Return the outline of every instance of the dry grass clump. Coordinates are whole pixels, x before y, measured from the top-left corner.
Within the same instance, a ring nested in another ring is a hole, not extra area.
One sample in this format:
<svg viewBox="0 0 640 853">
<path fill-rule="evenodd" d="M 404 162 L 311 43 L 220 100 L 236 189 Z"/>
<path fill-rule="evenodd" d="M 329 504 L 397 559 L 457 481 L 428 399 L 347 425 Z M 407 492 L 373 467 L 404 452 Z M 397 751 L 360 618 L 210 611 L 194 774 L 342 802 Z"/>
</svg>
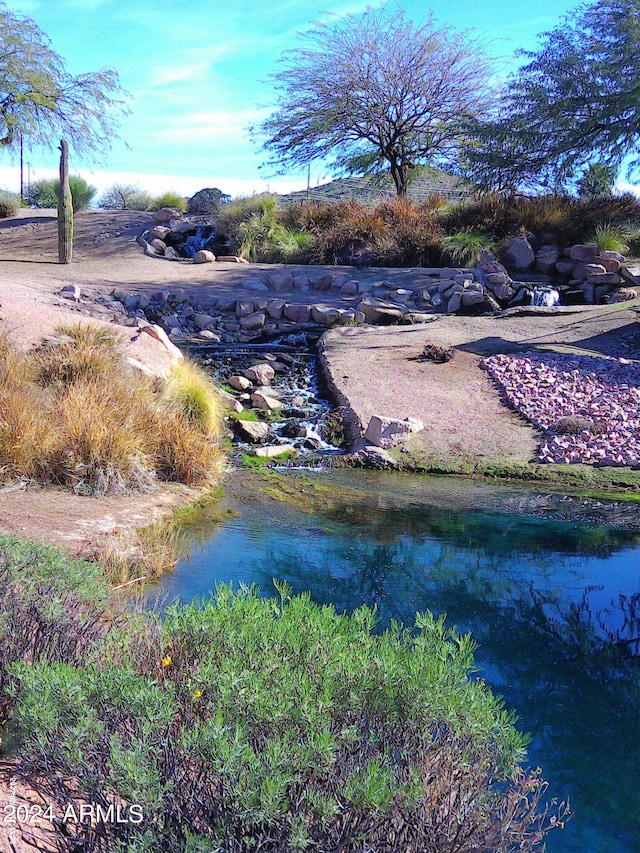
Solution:
<svg viewBox="0 0 640 853">
<path fill-rule="evenodd" d="M 20 353 L 4 336 L 0 337 L 0 484 L 21 479 L 70 487 L 82 494 L 120 493 L 151 490 L 158 480 L 177 481 L 192 485 L 212 484 L 221 471 L 223 455 L 218 445 L 222 412 L 215 386 L 201 371 L 189 365 L 176 369 L 166 384 L 166 391 L 155 387 L 153 380 L 129 369 L 112 331 L 90 326 L 77 325 L 56 330 L 57 337 L 30 353 Z"/>
</svg>

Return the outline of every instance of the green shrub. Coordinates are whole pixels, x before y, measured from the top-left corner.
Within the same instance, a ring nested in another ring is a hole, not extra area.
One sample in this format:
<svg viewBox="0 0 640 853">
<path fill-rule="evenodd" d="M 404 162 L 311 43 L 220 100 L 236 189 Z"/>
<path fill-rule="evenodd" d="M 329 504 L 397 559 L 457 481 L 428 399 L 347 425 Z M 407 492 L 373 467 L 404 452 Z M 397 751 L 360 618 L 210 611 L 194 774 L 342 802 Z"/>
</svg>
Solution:
<svg viewBox="0 0 640 853">
<path fill-rule="evenodd" d="M 163 398 L 170 406 L 174 406 L 185 418 L 188 422 L 199 426 L 207 436 L 219 438 L 223 416 L 223 404 L 216 387 L 210 377 L 195 364 L 184 360 L 173 367 L 163 386 Z"/>
<path fill-rule="evenodd" d="M 169 608 L 162 620 L 147 614 L 113 631 L 84 668 L 70 663 L 15 665 L 12 694 L 17 702 L 10 733 L 19 750 L 19 773 L 37 793 L 60 809 L 71 801 L 141 807 L 142 823 L 97 822 L 75 825 L 70 835 L 58 824 L 57 850 L 108 850 L 219 851 L 370 850 L 416 850 L 437 853 L 449 848 L 451 827 L 468 849 L 532 851 L 557 819 L 540 803 L 547 786 L 538 775 L 519 770 L 524 744 L 509 715 L 484 682 L 471 680 L 474 643 L 426 613 L 417 615 L 415 633 L 397 626 L 376 635 L 374 612 L 362 607 L 351 616 L 339 616 L 331 606 L 315 607 L 306 596 L 292 597 L 284 586 L 279 599 L 260 599 L 253 589 L 235 594 L 221 587 L 214 602 Z"/>
<path fill-rule="evenodd" d="M 154 211 L 165 207 L 176 208 L 184 212 L 187 208 L 187 200 L 174 191 L 168 191 L 154 198 L 153 198 L 149 209 Z"/>
<path fill-rule="evenodd" d="M 146 191 L 141 189 L 138 185 L 122 184 L 115 184 L 105 190 L 100 199 L 98 206 L 103 209 L 124 210 L 138 210 L 143 211 L 147 210 L 151 207 L 153 200 L 151 194 Z"/>
<path fill-rule="evenodd" d="M 607 250 L 617 252 L 623 255 L 629 251 L 629 247 L 625 241 L 627 237 L 624 229 L 613 226 L 608 223 L 604 223 L 596 227 L 593 237 L 589 242 L 594 242 L 597 246 L 599 250 Z"/>
<path fill-rule="evenodd" d="M 455 266 L 466 267 L 472 267 L 476 264 L 483 252 L 491 248 L 492 244 L 491 238 L 485 234 L 469 229 L 464 229 L 454 234 L 443 238 L 442 243 L 444 257 Z"/>
<path fill-rule="evenodd" d="M 20 208 L 20 198 L 17 194 L 4 190 L 0 190 L 0 218 L 10 218 L 15 216 Z"/>
<path fill-rule="evenodd" d="M 28 205 L 38 208 L 57 208 L 59 179 L 41 179 L 32 183 L 27 198 Z M 71 175 L 69 179 L 73 208 L 74 212 L 88 208 L 97 191 L 95 187 L 89 184 L 85 179 L 78 175 Z"/>
</svg>

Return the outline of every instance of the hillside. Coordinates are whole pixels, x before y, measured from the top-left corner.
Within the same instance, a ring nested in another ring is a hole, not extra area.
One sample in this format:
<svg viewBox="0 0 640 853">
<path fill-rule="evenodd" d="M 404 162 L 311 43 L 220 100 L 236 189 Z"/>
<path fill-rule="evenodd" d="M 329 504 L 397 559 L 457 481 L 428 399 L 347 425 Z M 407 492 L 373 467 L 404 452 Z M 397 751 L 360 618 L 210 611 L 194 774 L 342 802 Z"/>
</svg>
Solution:
<svg viewBox="0 0 640 853">
<path fill-rule="evenodd" d="M 394 185 L 389 175 L 358 177 L 354 176 L 333 180 L 325 184 L 310 188 L 308 196 L 311 201 L 333 202 L 354 199 L 366 205 L 372 206 L 396 195 Z M 416 177 L 409 187 L 408 196 L 411 200 L 418 202 L 426 200 L 430 195 L 437 195 L 449 201 L 463 200 L 471 194 L 469 187 L 462 180 L 437 169 L 427 169 L 425 173 Z M 302 190 L 278 196 L 279 205 L 286 206 L 307 201 L 307 190 Z"/>
</svg>

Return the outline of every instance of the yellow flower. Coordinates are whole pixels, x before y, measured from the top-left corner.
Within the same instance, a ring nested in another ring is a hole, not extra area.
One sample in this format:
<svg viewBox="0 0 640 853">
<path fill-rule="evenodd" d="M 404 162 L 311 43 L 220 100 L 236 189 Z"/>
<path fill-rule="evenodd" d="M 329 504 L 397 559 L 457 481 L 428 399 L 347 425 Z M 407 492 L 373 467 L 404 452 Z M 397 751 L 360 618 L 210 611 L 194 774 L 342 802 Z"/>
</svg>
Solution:
<svg viewBox="0 0 640 853">
<path fill-rule="evenodd" d="M 202 695 L 202 690 L 198 689 L 196 689 L 193 693 L 193 699 L 196 700 L 201 698 L 203 694 Z"/>
<path fill-rule="evenodd" d="M 171 655 L 166 655 L 162 660 L 162 667 L 165 668 L 171 665 L 172 661 Z"/>
</svg>

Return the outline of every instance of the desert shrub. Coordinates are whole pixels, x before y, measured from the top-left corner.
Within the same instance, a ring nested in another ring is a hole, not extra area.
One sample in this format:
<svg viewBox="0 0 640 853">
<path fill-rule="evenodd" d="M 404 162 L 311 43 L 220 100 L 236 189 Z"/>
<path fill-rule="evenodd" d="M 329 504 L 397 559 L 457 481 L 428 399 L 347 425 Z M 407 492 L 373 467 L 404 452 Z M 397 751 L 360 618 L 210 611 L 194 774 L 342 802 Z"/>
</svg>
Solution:
<svg viewBox="0 0 640 853">
<path fill-rule="evenodd" d="M 440 215 L 440 222 L 449 235 L 466 228 L 490 234 L 496 243 L 524 229 L 540 238 L 547 233 L 553 233 L 564 246 L 587 241 L 593 235 L 595 228 L 603 223 L 607 223 L 614 227 L 627 226 L 631 223 L 640 224 L 640 201 L 630 193 L 592 198 L 577 199 L 570 196 L 553 194 L 538 196 L 503 196 L 497 193 L 488 193 L 469 201 L 450 206 Z"/>
<path fill-rule="evenodd" d="M 32 183 L 27 198 L 28 205 L 38 208 L 57 208 L 59 179 L 40 179 Z M 79 175 L 70 175 L 69 182 L 72 198 L 72 205 L 75 212 L 88 208 L 98 190 Z"/>
<path fill-rule="evenodd" d="M 262 599 L 251 589 L 236 594 L 222 587 L 213 602 L 169 608 L 162 620 L 147 614 L 112 632 L 87 665 L 40 663 L 14 666 L 16 708 L 9 733 L 19 749 L 19 774 L 47 801 L 61 808 L 77 800 L 107 808 L 110 803 L 139 807 L 142 821 L 57 824 L 58 851 L 134 849 L 173 851 L 283 851 L 305 850 L 382 851 L 533 850 L 557 818 L 541 801 L 547 787 L 538 774 L 522 772 L 523 740 L 502 704 L 482 681 L 470 680 L 474 645 L 469 637 L 457 635 L 428 613 L 417 615 L 414 633 L 397 626 L 376 635 L 374 613 L 363 607 L 350 616 L 339 616 L 331 606 L 317 607 L 305 596 L 292 598 L 284 587 L 280 599 Z"/>
<path fill-rule="evenodd" d="M 182 384 L 173 379 L 173 391 L 163 394 L 149 377 L 131 371 L 110 329 L 79 324 L 57 330 L 56 336 L 32 352 L 20 353 L 4 338 L 0 338 L 0 354 L 5 355 L 0 366 L 0 483 L 22 478 L 74 488 L 76 492 L 102 494 L 151 489 L 158 478 L 196 485 L 211 484 L 220 473 L 223 455 L 218 443 L 222 413 L 216 394 L 196 369 L 184 368 Z"/>
<path fill-rule="evenodd" d="M 628 245 L 628 250 L 631 257 L 636 258 L 640 258 L 640 228 L 635 228 L 631 227 L 628 231 L 625 238 Z"/>
<path fill-rule="evenodd" d="M 195 364 L 184 360 L 174 366 L 163 386 L 163 399 L 181 413 L 189 423 L 199 426 L 207 436 L 219 438 L 224 408 L 216 386 L 208 375 Z"/>
<path fill-rule="evenodd" d="M 31 542 L 22 542 L 14 537 L 0 537 L 0 585 L 3 591 L 0 597 L 0 727 L 5 726 L 12 703 L 10 667 L 19 660 L 31 663 L 62 661 L 78 664 L 93 644 L 103 636 L 105 629 L 101 616 L 108 598 L 106 587 L 95 564 L 65 559 L 55 548 Z"/>
<path fill-rule="evenodd" d="M 610 223 L 604 223 L 597 226 L 592 237 L 589 241 L 595 243 L 599 250 L 605 250 L 614 251 L 624 255 L 630 249 L 626 241 L 627 237 L 625 229 L 611 225 Z"/>
<path fill-rule="evenodd" d="M 0 190 L 0 218 L 10 218 L 15 216 L 20 208 L 20 198 L 17 194 L 4 190 Z"/>
<path fill-rule="evenodd" d="M 124 210 L 135 210 L 144 211 L 150 208 L 153 200 L 151 194 L 141 188 L 137 185 L 123 184 L 115 184 L 105 190 L 100 199 L 98 206 L 103 209 Z"/>
<path fill-rule="evenodd" d="M 152 199 L 152 201 L 149 210 L 158 210 L 165 207 L 176 208 L 184 212 L 187 208 L 187 200 L 174 191 L 170 190 Z"/>
<path fill-rule="evenodd" d="M 237 240 L 239 226 L 250 219 L 258 217 L 267 217 L 271 220 L 275 220 L 278 211 L 277 198 L 273 195 L 264 193 L 248 197 L 241 197 L 220 205 L 214 217 L 214 227 L 219 235 L 233 240 Z"/>
<path fill-rule="evenodd" d="M 476 264 L 483 252 L 491 248 L 492 240 L 488 235 L 469 229 L 463 229 L 442 239 L 442 245 L 444 258 L 455 266 L 466 267 L 471 267 Z"/>
</svg>

